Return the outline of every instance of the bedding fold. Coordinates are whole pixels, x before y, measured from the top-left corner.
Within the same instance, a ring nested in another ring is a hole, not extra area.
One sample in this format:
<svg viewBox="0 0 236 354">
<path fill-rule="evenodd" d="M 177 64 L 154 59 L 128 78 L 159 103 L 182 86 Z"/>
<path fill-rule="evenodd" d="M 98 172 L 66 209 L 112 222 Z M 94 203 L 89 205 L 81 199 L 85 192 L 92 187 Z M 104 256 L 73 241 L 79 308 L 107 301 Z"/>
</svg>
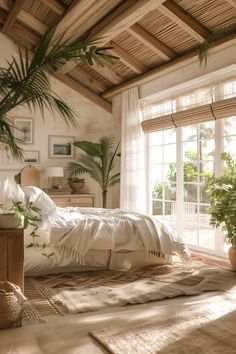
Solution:
<svg viewBox="0 0 236 354">
<path fill-rule="evenodd" d="M 81 208 L 61 208 L 57 207 L 56 210 L 49 214 L 46 221 L 49 228 L 50 239 L 49 243 L 60 252 L 68 259 L 76 254 L 81 262 L 89 250 L 93 248 L 95 243 L 101 243 L 103 249 L 107 249 L 115 251 L 122 250 L 135 250 L 137 241 L 146 252 L 154 254 L 170 255 L 174 252 L 179 254 L 181 258 L 185 261 L 189 259 L 188 251 L 181 239 L 177 236 L 172 228 L 164 222 L 155 218 L 140 214 L 119 209 Z"/>
</svg>

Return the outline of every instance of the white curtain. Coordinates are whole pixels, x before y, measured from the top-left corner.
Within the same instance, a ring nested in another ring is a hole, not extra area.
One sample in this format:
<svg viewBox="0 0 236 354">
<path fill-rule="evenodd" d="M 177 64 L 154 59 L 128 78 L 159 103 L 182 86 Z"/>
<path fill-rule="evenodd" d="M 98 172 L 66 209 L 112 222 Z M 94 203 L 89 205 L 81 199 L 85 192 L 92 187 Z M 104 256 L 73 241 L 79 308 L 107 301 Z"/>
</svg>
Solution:
<svg viewBox="0 0 236 354">
<path fill-rule="evenodd" d="M 141 124 L 141 112 L 138 99 L 138 88 L 133 88 L 122 93 L 121 100 L 121 174 L 120 197 L 120 208 L 128 210 L 143 213 L 147 212 L 145 165 L 145 146 L 144 135 L 141 129 L 140 122 Z"/>
</svg>

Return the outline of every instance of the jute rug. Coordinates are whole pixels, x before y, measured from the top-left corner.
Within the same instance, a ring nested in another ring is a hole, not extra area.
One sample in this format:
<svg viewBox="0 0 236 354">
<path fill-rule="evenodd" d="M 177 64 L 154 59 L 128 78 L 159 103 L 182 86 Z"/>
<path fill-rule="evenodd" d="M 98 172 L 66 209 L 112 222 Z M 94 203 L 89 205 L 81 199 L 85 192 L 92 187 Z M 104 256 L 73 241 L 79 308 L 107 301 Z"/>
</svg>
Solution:
<svg viewBox="0 0 236 354">
<path fill-rule="evenodd" d="M 128 304 L 136 304 L 184 295 L 197 295 L 207 291 L 219 290 L 220 291 L 231 291 L 236 284 L 236 274 L 230 271 L 201 263 L 184 264 L 177 264 L 158 266 L 155 265 L 142 268 L 126 270 L 112 271 L 107 270 L 51 275 L 34 278 L 26 278 L 25 287 L 25 294 L 40 315 L 60 314 L 85 312 L 97 310 L 112 306 L 122 306 Z"/>
<path fill-rule="evenodd" d="M 170 310 L 167 315 L 163 314 L 159 317 L 151 318 L 146 322 L 140 320 L 132 321 L 121 327 L 112 327 L 100 330 L 93 331 L 89 334 L 106 348 L 110 353 L 117 354 L 132 353 L 139 354 L 190 354 L 236 354 L 236 299 L 229 298 L 213 303 L 202 303 L 189 308 L 184 307 L 180 312 L 170 314 Z"/>
</svg>

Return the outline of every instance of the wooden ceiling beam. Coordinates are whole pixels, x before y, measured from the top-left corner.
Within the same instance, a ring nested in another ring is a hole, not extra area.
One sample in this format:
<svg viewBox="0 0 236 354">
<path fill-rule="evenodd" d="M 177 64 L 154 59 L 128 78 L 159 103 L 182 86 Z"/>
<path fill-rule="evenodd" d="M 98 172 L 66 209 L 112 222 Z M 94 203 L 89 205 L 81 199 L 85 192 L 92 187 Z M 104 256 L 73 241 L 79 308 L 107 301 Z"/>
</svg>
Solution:
<svg viewBox="0 0 236 354">
<path fill-rule="evenodd" d="M 236 9 L 236 0 L 225 0 L 235 9 Z"/>
<path fill-rule="evenodd" d="M 85 34 L 105 16 L 112 11 L 113 8 L 117 6 L 120 2 L 120 0 L 94 0 L 90 1 L 86 0 L 82 0 L 78 3 L 77 12 L 76 14 L 72 7 L 72 9 L 76 16 L 74 20 L 71 15 L 61 21 L 69 21 L 70 25 L 64 37 L 65 41 L 73 42 L 77 40 Z M 60 34 L 60 30 L 58 33 Z"/>
<path fill-rule="evenodd" d="M 102 45 L 106 44 L 108 42 L 124 31 L 142 18 L 149 12 L 157 8 L 165 0 L 127 0 L 124 2 L 110 13 L 91 30 L 89 37 L 91 39 L 100 39 L 99 44 Z"/>
<path fill-rule="evenodd" d="M 107 86 L 101 81 L 93 77 L 92 75 L 81 68 L 77 66 L 70 71 L 70 74 L 75 75 L 76 78 L 84 80 L 88 82 L 96 89 L 101 92 L 104 92 L 107 88 Z"/>
<path fill-rule="evenodd" d="M 199 22 L 188 13 L 182 9 L 179 5 L 172 0 L 166 0 L 162 5 L 158 7 L 158 10 L 177 24 L 190 35 L 196 40 L 201 43 L 209 36 L 211 32 L 207 29 Z"/>
<path fill-rule="evenodd" d="M 2 32 L 7 33 L 5 32 L 9 31 L 14 24 L 17 19 L 17 17 L 24 4 L 26 0 L 16 0 L 11 8 L 9 12 L 6 20 L 2 28 Z"/>
<path fill-rule="evenodd" d="M 99 47 L 105 44 L 111 40 L 116 36 L 128 28 L 133 24 L 142 18 L 145 14 L 158 7 L 164 0 L 127 0 L 123 2 L 102 19 L 98 24 L 93 27 L 89 34 L 88 39 L 93 40 L 99 39 Z M 105 68 L 102 71 L 99 66 L 99 73 L 103 76 L 107 78 L 111 83 L 117 84 L 123 80 L 120 77 L 117 81 L 117 74 L 109 68 Z M 90 2 L 95 0 L 81 0 L 81 2 L 86 1 L 86 4 L 91 6 Z M 110 73 L 110 77 L 108 77 L 108 73 Z M 62 27 L 60 30 L 63 30 L 63 25 Z M 72 69 L 73 66 L 69 68 Z"/>
<path fill-rule="evenodd" d="M 4 12 L 4 10 L 0 8 L 0 23 L 4 23 L 7 17 L 7 14 L 5 10 Z"/>
<path fill-rule="evenodd" d="M 177 70 L 195 62 L 199 62 L 199 48 L 189 53 L 162 65 L 158 66 L 158 67 L 140 75 L 136 78 L 132 79 L 113 88 L 106 91 L 102 96 L 105 98 L 111 98 L 116 95 L 128 89 L 144 84 L 176 70 Z M 218 40 L 214 43 L 210 50 L 212 54 L 232 46 L 236 44 L 236 34 L 232 34 L 228 36 Z"/>
<path fill-rule="evenodd" d="M 41 2 L 42 2 L 49 8 L 54 12 L 59 15 L 61 16 L 62 15 L 66 12 L 67 8 L 66 5 L 65 5 L 59 1 L 55 0 L 41 0 Z"/>
<path fill-rule="evenodd" d="M 23 10 L 20 10 L 18 17 L 19 20 L 25 24 L 33 29 L 33 30 L 42 35 L 48 30 L 48 26 L 47 26 L 36 18 L 31 15 L 27 12 Z"/>
<path fill-rule="evenodd" d="M 55 77 L 68 86 L 81 95 L 85 97 L 92 102 L 105 110 L 110 113 L 112 113 L 112 104 L 108 101 L 102 97 L 99 96 L 95 93 L 80 83 L 71 78 L 67 75 L 63 75 L 55 73 Z"/>
<path fill-rule="evenodd" d="M 12 0 L 0 0 L 0 8 L 1 8 L 6 11 L 9 12 L 11 8 L 13 5 L 13 4 Z"/>
<path fill-rule="evenodd" d="M 38 43 L 42 37 L 38 36 L 32 32 L 31 32 L 26 28 L 22 25 L 18 23 L 15 23 L 11 29 L 10 29 L 9 33 L 10 33 L 14 36 L 15 34 L 19 36 L 21 38 L 28 42 L 29 44 L 34 45 Z"/>
<path fill-rule="evenodd" d="M 135 24 L 126 30 L 128 31 L 128 32 L 155 53 L 163 59 L 166 60 L 173 59 L 177 57 L 177 55 L 175 52 L 162 42 L 141 26 L 139 24 Z"/>
<path fill-rule="evenodd" d="M 147 71 L 147 67 L 140 61 L 137 59 L 132 55 L 126 51 L 121 47 L 117 44 L 111 40 L 110 45 L 113 48 L 108 50 L 115 55 L 119 57 L 120 61 L 122 62 L 132 70 L 137 73 L 140 74 L 146 71 Z"/>
<path fill-rule="evenodd" d="M 81 95 L 110 113 L 112 113 L 112 105 L 109 101 L 98 95 L 80 83 L 75 80 L 74 80 L 67 75 L 60 74 L 56 73 L 55 72 L 53 76 L 57 78 L 57 79 L 65 84 Z M 34 55 L 32 51 L 28 49 L 28 55 L 30 60 L 32 60 L 33 55 Z M 18 42 L 19 47 L 23 50 L 22 52 L 24 56 L 24 47 L 19 43 Z"/>
<path fill-rule="evenodd" d="M 53 39 L 56 39 L 64 33 L 64 41 L 68 41 L 72 42 L 79 38 L 98 22 L 115 6 L 119 3 L 119 0 L 78 0 L 74 2 L 65 15 L 61 20 L 57 26 Z"/>
<path fill-rule="evenodd" d="M 109 68 L 110 67 L 98 65 L 97 63 L 94 63 L 92 67 L 93 71 L 94 70 L 102 76 L 112 83 L 116 85 L 118 85 L 124 81 L 122 77 L 117 74 L 115 74 L 117 73 Z"/>
</svg>

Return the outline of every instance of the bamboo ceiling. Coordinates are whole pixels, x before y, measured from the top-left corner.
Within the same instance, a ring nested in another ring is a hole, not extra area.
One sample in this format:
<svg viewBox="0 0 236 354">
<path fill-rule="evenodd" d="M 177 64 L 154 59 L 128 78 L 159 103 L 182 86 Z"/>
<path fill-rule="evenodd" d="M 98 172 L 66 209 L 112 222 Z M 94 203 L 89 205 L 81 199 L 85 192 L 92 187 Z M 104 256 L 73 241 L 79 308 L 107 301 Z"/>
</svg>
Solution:
<svg viewBox="0 0 236 354">
<path fill-rule="evenodd" d="M 0 0 L 0 23 L 3 33 L 12 38 L 18 43 L 25 44 L 33 51 L 43 34 L 49 29 L 57 25 L 56 35 L 58 36 L 66 30 L 65 41 L 72 42 L 86 36 L 92 39 L 100 38 L 101 46 L 112 46 L 111 53 L 119 58 L 115 63 L 109 64 L 104 68 L 95 66 L 90 67 L 83 63 L 77 64 L 73 63 L 64 69 L 60 75 L 60 79 L 75 90 L 106 110 L 111 111 L 110 99 L 113 95 L 137 84 L 152 80 L 159 71 L 167 67 L 172 67 L 181 61 L 184 65 L 185 60 L 196 54 L 201 44 L 212 32 L 223 28 L 236 22 L 236 0 L 113 0 Z M 236 38 L 236 34 L 227 38 L 232 41 Z"/>
</svg>

